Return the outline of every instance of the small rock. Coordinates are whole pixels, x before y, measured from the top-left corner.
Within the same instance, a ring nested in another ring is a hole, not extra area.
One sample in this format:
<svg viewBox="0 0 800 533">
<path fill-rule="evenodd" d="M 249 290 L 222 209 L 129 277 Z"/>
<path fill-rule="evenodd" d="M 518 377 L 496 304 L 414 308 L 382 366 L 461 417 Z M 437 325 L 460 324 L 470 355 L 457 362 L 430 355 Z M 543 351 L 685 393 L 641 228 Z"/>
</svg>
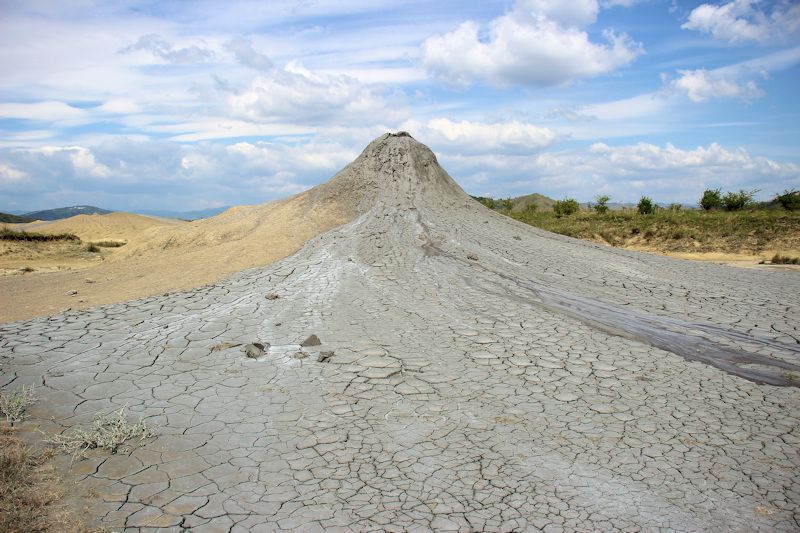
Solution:
<svg viewBox="0 0 800 533">
<path fill-rule="evenodd" d="M 90 284 L 95 283 L 95 280 L 94 280 L 90 278 L 86 278 L 85 281 L 85 283 Z"/>
<path fill-rule="evenodd" d="M 467 260 L 477 261 L 478 259 L 477 255 L 471 253 L 467 254 Z"/>
<path fill-rule="evenodd" d="M 266 345 L 258 342 L 245 345 L 244 350 L 248 358 L 257 358 L 264 354 L 265 348 L 266 350 L 269 346 L 268 342 Z"/>
<path fill-rule="evenodd" d="M 334 355 L 334 351 L 321 351 L 318 356 L 317 361 L 323 363 L 329 362 L 330 360 Z"/>
<path fill-rule="evenodd" d="M 516 234 L 513 238 L 516 240 L 519 240 L 517 241 L 521 240 L 521 236 L 516 236 Z"/>
<path fill-rule="evenodd" d="M 67 295 L 77 295 L 78 293 L 78 291 L 76 290 L 70 290 L 65 293 Z"/>
<path fill-rule="evenodd" d="M 291 357 L 295 359 L 303 359 L 307 358 L 310 354 L 306 352 L 300 351 L 296 352 Z"/>
<path fill-rule="evenodd" d="M 275 300 L 280 298 L 280 296 L 278 294 L 274 293 L 269 293 L 265 295 L 265 298 L 268 300 Z"/>
<path fill-rule="evenodd" d="M 308 347 L 317 346 L 321 345 L 321 342 L 319 338 L 314 334 L 310 336 L 304 341 L 299 345 L 302 347 Z"/>
</svg>

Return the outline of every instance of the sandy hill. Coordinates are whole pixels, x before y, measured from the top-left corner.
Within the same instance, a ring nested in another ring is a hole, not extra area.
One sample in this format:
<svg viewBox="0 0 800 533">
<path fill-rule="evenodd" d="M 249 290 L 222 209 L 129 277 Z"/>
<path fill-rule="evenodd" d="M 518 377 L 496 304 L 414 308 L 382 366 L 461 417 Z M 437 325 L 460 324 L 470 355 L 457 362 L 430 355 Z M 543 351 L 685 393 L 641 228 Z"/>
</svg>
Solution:
<svg viewBox="0 0 800 533">
<path fill-rule="evenodd" d="M 112 213 L 105 215 L 81 215 L 58 221 L 11 225 L 15 229 L 51 233 L 72 232 L 85 240 L 124 240 L 128 244 L 107 255 L 104 261 L 93 261 L 87 269 L 86 257 L 74 258 L 75 250 L 68 250 L 69 260 L 59 263 L 59 268 L 83 268 L 79 270 L 34 273 L 0 277 L 0 322 L 52 313 L 65 308 L 82 308 L 202 285 L 237 271 L 269 263 L 295 253 L 308 239 L 354 218 L 357 212 L 350 201 L 350 190 L 324 185 L 287 199 L 258 205 L 234 207 L 215 217 L 189 222 L 124 213 Z M 13 265 L 16 272 L 28 263 L 17 261 Z"/>
<path fill-rule="evenodd" d="M 154 228 L 161 228 L 179 226 L 186 223 L 178 220 L 153 217 L 123 212 L 113 212 L 106 214 L 82 214 L 63 219 L 48 221 L 37 221 L 25 224 L 14 225 L 13 229 L 49 234 L 74 233 L 83 241 L 115 240 L 120 241 L 127 241 L 132 240 L 147 230 Z"/>
</svg>

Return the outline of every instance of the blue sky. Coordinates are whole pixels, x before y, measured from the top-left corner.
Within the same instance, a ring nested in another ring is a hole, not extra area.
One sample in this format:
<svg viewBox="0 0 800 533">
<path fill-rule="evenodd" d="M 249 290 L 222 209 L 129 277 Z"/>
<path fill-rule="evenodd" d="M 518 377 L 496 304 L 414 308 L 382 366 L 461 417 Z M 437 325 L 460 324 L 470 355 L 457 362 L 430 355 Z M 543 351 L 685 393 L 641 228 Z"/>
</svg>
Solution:
<svg viewBox="0 0 800 533">
<path fill-rule="evenodd" d="M 81 0 L 0 2 L 0 210 L 32 210 L 81 203 L 122 210 L 151 209 L 189 210 L 266 201 L 297 193 L 329 178 L 382 132 L 404 129 L 432 148 L 450 174 L 471 194 L 505 197 L 535 192 L 585 201 L 606 193 L 616 201 L 635 201 L 644 193 L 661 202 L 695 203 L 705 187 L 759 189 L 761 199 L 800 185 L 800 3 L 739 0 L 711 3 L 662 0 L 375 1 L 334 0 L 193 2 L 172 1 L 108 2 Z"/>
</svg>

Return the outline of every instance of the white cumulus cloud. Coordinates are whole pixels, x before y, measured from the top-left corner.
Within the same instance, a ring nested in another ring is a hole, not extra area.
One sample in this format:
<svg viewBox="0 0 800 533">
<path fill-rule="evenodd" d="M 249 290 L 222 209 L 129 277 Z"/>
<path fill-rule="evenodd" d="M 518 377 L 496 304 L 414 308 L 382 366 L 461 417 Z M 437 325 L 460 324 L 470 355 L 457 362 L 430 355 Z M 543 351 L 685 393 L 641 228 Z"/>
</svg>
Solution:
<svg viewBox="0 0 800 533">
<path fill-rule="evenodd" d="M 466 21 L 452 32 L 432 36 L 425 41 L 422 48 L 422 62 L 431 74 L 448 85 L 465 86 L 477 80 L 485 80 L 491 84 L 501 86 L 518 84 L 545 86 L 562 84 L 577 78 L 590 77 L 610 72 L 629 64 L 644 51 L 641 45 L 631 40 L 627 35 L 608 30 L 603 31 L 604 43 L 592 42 L 584 28 L 595 22 L 599 7 L 596 0 L 578 0 L 571 2 L 560 2 L 552 0 L 519 0 L 510 12 L 491 21 L 486 36 L 476 22 Z"/>
<path fill-rule="evenodd" d="M 388 94 L 378 87 L 363 84 L 356 79 L 345 75 L 331 75 L 312 72 L 292 62 L 285 67 L 255 78 L 246 89 L 234 92 L 228 96 L 228 106 L 232 117 L 255 122 L 274 122 L 285 120 L 295 124 L 321 124 L 333 122 L 346 123 L 385 122 L 396 122 L 408 115 L 401 94 Z"/>
<path fill-rule="evenodd" d="M 705 102 L 710 99 L 721 98 L 732 98 L 746 101 L 750 101 L 761 97 L 765 94 L 753 80 L 739 81 L 718 73 L 710 72 L 704 69 L 695 70 L 679 70 L 680 77 L 671 82 L 672 87 L 685 94 L 694 102 Z"/>
<path fill-rule="evenodd" d="M 515 120 L 511 121 L 492 123 L 465 121 L 454 121 L 447 118 L 435 118 L 423 123 L 412 121 L 403 124 L 401 128 L 409 131 L 418 139 L 425 143 L 430 143 L 434 148 L 443 147 L 476 153 L 498 152 L 509 153 L 528 153 L 552 145 L 558 138 L 558 134 L 552 129 Z"/>
<path fill-rule="evenodd" d="M 686 150 L 669 143 L 662 146 L 643 142 L 629 145 L 613 146 L 598 142 L 585 149 L 545 152 L 530 156 L 462 155 L 444 153 L 440 158 L 451 172 L 473 194 L 484 194 L 497 197 L 538 192 L 555 197 L 571 196 L 585 202 L 601 191 L 610 195 L 617 201 L 636 201 L 642 193 L 660 202 L 677 202 L 696 203 L 704 188 L 719 187 L 727 190 L 760 189 L 764 197 L 800 185 L 800 166 L 793 163 L 783 163 L 751 154 L 742 148 L 727 148 L 716 142 Z M 493 176 L 487 181 L 484 176 Z"/>
<path fill-rule="evenodd" d="M 721 4 L 703 4 L 692 10 L 687 21 L 681 28 L 699 31 L 710 34 L 716 39 L 734 44 L 740 44 L 750 42 L 764 43 L 785 40 L 797 35 L 800 30 L 800 4 L 789 1 L 779 1 L 773 4 L 770 11 L 759 9 L 759 0 L 734 0 Z"/>
</svg>

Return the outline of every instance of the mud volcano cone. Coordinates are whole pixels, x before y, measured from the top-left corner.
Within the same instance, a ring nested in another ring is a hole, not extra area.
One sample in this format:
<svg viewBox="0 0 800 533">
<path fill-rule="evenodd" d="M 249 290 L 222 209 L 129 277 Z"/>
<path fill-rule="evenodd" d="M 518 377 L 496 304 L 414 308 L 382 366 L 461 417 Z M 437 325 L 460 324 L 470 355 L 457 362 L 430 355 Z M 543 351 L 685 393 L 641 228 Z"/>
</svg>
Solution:
<svg viewBox="0 0 800 533">
<path fill-rule="evenodd" d="M 282 260 L 246 270 L 199 288 L 94 309 L 0 326 L 3 385 L 35 383 L 39 402 L 30 420 L 50 432 L 90 423 L 94 412 L 129 406 L 130 417 L 146 416 L 164 429 L 131 453 L 94 458 L 80 469 L 82 487 L 109 494 L 118 503 L 93 506 L 108 529 L 187 528 L 202 530 L 475 531 L 750 531 L 795 530 L 800 506 L 796 427 L 800 427 L 799 304 L 785 295 L 800 293 L 800 278 L 675 260 L 605 247 L 537 230 L 485 208 L 462 192 L 425 146 L 403 133 L 382 135 L 330 181 L 281 203 L 235 209 L 218 220 L 195 225 L 207 233 L 190 234 L 196 247 L 209 241 L 215 223 L 237 221 L 249 237 L 224 251 L 276 245 L 274 226 L 314 236 Z M 241 346 L 263 345 L 256 358 L 248 358 Z M 299 348 L 313 334 L 319 341 Z"/>
</svg>

